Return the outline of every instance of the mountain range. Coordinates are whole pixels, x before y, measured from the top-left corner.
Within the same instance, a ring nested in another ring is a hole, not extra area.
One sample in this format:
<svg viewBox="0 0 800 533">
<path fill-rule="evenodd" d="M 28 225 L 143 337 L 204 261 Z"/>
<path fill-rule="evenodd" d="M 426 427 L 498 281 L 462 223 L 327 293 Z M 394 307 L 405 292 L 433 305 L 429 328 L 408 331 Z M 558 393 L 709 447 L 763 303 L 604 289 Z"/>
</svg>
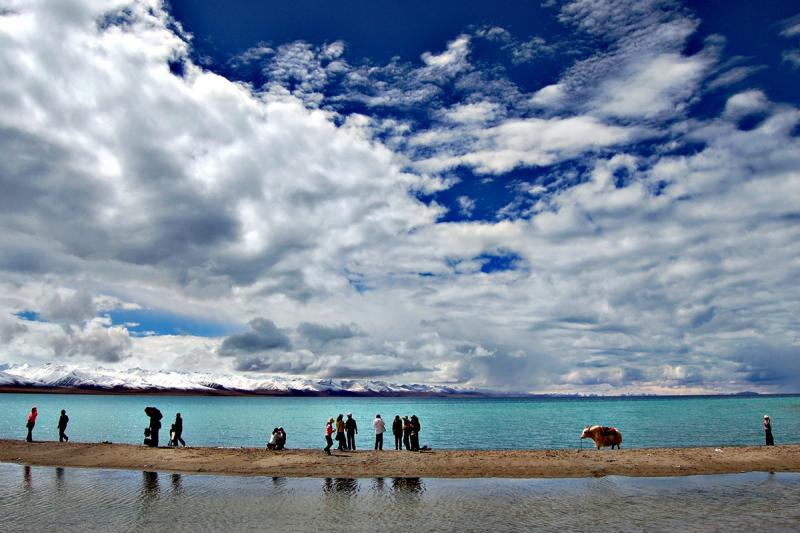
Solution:
<svg viewBox="0 0 800 533">
<path fill-rule="evenodd" d="M 373 380 L 342 380 L 324 379 L 320 380 L 260 375 L 250 377 L 199 372 L 157 371 L 135 368 L 120 370 L 101 368 L 86 368 L 73 365 L 49 363 L 38 366 L 23 364 L 0 364 L 0 390 L 12 391 L 138 393 L 244 395 L 334 396 L 339 395 L 362 396 L 400 396 L 404 395 L 427 396 L 469 396 L 485 394 L 477 389 L 462 388 L 434 385 L 410 384 L 399 384 Z"/>
</svg>

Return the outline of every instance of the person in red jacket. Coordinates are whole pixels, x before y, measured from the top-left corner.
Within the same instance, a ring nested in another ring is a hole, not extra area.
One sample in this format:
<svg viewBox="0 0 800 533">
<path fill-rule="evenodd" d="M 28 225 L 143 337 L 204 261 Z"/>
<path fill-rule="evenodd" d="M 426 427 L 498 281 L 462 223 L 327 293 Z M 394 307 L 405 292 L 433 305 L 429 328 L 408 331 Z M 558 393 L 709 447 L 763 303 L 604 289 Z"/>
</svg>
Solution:
<svg viewBox="0 0 800 533">
<path fill-rule="evenodd" d="M 38 414 L 37 407 L 34 406 L 31 411 L 32 412 L 28 415 L 26 427 L 28 431 L 26 439 L 27 442 L 33 442 L 32 431 L 35 425 L 36 419 Z"/>
<path fill-rule="evenodd" d="M 333 444 L 332 435 L 334 431 L 333 427 L 334 423 L 334 419 L 330 418 L 327 423 L 325 429 L 325 437 L 327 446 L 324 448 L 325 454 L 331 455 L 330 450 Z"/>
</svg>

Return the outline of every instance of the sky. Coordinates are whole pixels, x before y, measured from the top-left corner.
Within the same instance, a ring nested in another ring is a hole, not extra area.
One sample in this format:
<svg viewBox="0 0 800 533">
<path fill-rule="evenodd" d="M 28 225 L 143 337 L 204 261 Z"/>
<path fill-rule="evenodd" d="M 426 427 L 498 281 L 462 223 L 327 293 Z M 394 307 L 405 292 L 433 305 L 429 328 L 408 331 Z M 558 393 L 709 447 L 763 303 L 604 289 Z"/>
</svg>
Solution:
<svg viewBox="0 0 800 533">
<path fill-rule="evenodd" d="M 0 363 L 61 363 L 93 368 L 167 370 L 436 384 L 533 393 L 629 393 L 800 392 L 800 9 L 795 2 L 617 0 L 517 1 L 314 1 L 0 0 Z"/>
</svg>

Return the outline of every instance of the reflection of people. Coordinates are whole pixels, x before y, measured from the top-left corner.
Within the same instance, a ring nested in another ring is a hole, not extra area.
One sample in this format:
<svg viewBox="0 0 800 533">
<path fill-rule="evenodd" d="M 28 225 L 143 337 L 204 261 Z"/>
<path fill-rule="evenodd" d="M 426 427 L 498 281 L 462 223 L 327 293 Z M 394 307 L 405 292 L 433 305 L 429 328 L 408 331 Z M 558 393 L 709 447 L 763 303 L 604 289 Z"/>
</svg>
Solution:
<svg viewBox="0 0 800 533">
<path fill-rule="evenodd" d="M 403 423 L 399 415 L 396 415 L 393 422 L 392 427 L 392 431 L 394 436 L 395 444 L 395 450 L 402 450 L 403 427 Z"/>
<path fill-rule="evenodd" d="M 373 427 L 375 431 L 375 444 L 374 449 L 382 451 L 383 447 L 383 435 L 385 431 L 385 424 L 382 419 L 380 414 L 377 414 L 373 422 Z"/>
<path fill-rule="evenodd" d="M 326 446 L 324 450 L 326 454 L 331 455 L 330 450 L 333 444 L 332 436 L 334 420 L 331 416 L 328 421 L 325 428 L 325 432 Z"/>
<path fill-rule="evenodd" d="M 358 433 L 357 424 L 353 417 L 352 413 L 347 413 L 347 419 L 345 425 L 347 436 L 347 448 L 352 451 L 356 450 L 356 446 L 355 435 Z"/>
<path fill-rule="evenodd" d="M 61 410 L 61 414 L 58 422 L 59 438 L 59 442 L 69 441 L 68 437 L 65 433 L 69 420 L 69 418 L 66 414 L 66 410 Z"/>
<path fill-rule="evenodd" d="M 764 415 L 764 419 L 763 424 L 765 432 L 766 446 L 774 446 L 774 441 L 772 433 L 771 422 L 769 415 Z"/>
<path fill-rule="evenodd" d="M 180 413 L 176 413 L 176 419 L 174 423 L 174 430 L 173 443 L 175 447 L 179 443 L 185 447 L 186 445 L 185 441 L 182 438 L 183 424 L 183 420 Z"/>
<path fill-rule="evenodd" d="M 422 480 L 419 478 L 392 478 L 392 487 L 395 492 L 401 494 L 418 494 L 424 491 Z"/>
<path fill-rule="evenodd" d="M 37 407 L 33 406 L 31 411 L 27 418 L 26 428 L 28 429 L 26 440 L 28 442 L 33 442 L 32 431 L 35 425 L 36 419 L 38 415 Z"/>
</svg>

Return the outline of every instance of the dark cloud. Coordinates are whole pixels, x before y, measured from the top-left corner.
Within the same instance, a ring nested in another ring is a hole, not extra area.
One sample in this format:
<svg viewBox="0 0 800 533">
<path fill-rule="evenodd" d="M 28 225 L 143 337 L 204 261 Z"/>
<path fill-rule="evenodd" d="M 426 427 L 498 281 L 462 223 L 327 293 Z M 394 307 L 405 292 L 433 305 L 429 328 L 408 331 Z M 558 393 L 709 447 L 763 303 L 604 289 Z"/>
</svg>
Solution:
<svg viewBox="0 0 800 533">
<path fill-rule="evenodd" d="M 800 346 L 789 344 L 784 345 L 766 342 L 752 342 L 736 348 L 729 358 L 737 364 L 736 372 L 742 376 L 745 382 L 757 387 L 768 386 L 783 392 L 795 392 L 800 389 Z"/>
<path fill-rule="evenodd" d="M 273 321 L 260 317 L 252 320 L 248 323 L 252 330 L 231 335 L 224 339 L 219 349 L 219 356 L 235 356 L 243 354 L 256 354 L 262 352 L 276 350 L 291 350 L 291 341 L 285 332 L 277 327 Z"/>
<path fill-rule="evenodd" d="M 0 341 L 4 343 L 9 343 L 15 337 L 20 334 L 25 333 L 28 329 L 26 325 L 19 323 L 19 321 L 13 319 L 0 316 Z"/>
<path fill-rule="evenodd" d="M 349 339 L 364 334 L 353 324 L 342 324 L 334 326 L 328 326 L 316 323 L 302 322 L 297 328 L 297 333 L 311 344 L 315 346 L 323 346 L 331 342 Z"/>
</svg>

